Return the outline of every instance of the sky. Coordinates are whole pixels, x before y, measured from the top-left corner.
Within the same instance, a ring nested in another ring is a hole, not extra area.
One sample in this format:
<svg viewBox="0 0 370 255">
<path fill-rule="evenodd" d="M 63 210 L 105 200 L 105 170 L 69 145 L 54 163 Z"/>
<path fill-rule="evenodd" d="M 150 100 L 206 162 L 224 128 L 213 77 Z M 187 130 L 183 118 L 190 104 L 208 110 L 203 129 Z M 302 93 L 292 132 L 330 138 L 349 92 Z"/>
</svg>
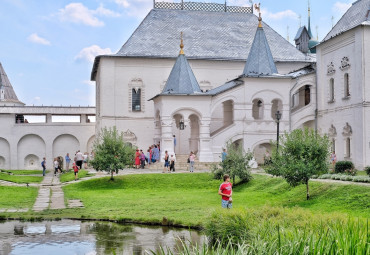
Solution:
<svg viewBox="0 0 370 255">
<path fill-rule="evenodd" d="M 94 57 L 98 55 L 116 53 L 127 40 L 153 6 L 153 0 L 0 0 L 0 61 L 19 99 L 27 105 L 80 106 L 95 106 L 95 83 L 90 80 Z M 289 37 L 289 41 L 293 44 L 293 40 L 300 25 L 307 25 L 307 12 L 308 0 L 260 0 L 263 20 L 285 38 Z M 311 29 L 314 37 L 322 40 L 332 27 L 352 4 L 355 0 L 311 0 Z M 227 0 L 227 5 L 250 6 L 250 0 Z M 226 0 L 191 0 L 195 2 L 205 2 L 224 3 Z M 179 0 L 165 0 L 169 2 L 182 2 Z"/>
</svg>

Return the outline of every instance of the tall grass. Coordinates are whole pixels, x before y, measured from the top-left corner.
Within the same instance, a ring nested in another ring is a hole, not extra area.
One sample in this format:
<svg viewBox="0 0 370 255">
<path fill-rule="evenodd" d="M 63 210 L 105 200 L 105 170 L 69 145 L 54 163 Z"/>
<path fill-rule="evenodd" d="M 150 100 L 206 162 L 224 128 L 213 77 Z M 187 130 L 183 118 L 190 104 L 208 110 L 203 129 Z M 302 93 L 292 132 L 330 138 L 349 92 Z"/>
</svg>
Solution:
<svg viewBox="0 0 370 255">
<path fill-rule="evenodd" d="M 242 255 L 254 254 L 258 255 L 267 254 L 358 254 L 370 254 L 369 224 L 368 220 L 360 219 L 343 218 L 343 216 L 335 215 L 331 216 L 315 216 L 308 214 L 300 209 L 288 210 L 280 208 L 264 208 L 264 211 L 249 210 L 241 211 L 218 211 L 213 214 L 206 228 L 206 233 L 210 241 L 202 247 L 194 246 L 189 243 L 182 243 L 181 253 L 176 252 L 176 254 L 185 254 L 214 255 L 219 254 Z M 162 249 L 157 253 L 151 251 L 151 254 L 175 254 L 170 249 Z"/>
</svg>

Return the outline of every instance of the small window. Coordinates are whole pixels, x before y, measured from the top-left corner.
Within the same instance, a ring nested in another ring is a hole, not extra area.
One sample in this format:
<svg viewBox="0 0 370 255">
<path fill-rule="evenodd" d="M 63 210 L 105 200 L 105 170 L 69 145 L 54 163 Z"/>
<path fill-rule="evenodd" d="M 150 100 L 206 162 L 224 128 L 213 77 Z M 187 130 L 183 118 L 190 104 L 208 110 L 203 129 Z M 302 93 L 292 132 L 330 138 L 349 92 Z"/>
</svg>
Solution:
<svg viewBox="0 0 370 255">
<path fill-rule="evenodd" d="M 349 158 L 350 158 L 351 154 L 351 142 L 350 138 L 346 138 L 345 142 L 346 146 L 346 157 Z"/>
<path fill-rule="evenodd" d="M 141 111 L 141 90 L 140 88 L 138 89 L 134 89 L 133 87 L 132 92 L 132 111 Z"/>
<path fill-rule="evenodd" d="M 330 79 L 329 88 L 329 102 L 334 102 L 335 97 L 334 96 L 334 79 L 332 78 Z"/>
<path fill-rule="evenodd" d="M 311 100 L 309 99 L 311 99 L 310 96 L 311 96 L 310 91 L 310 86 L 306 85 L 305 88 L 305 106 L 309 104 Z"/>
<path fill-rule="evenodd" d="M 346 73 L 344 75 L 344 98 L 346 98 L 350 96 L 349 85 L 349 75 L 350 74 Z"/>
</svg>

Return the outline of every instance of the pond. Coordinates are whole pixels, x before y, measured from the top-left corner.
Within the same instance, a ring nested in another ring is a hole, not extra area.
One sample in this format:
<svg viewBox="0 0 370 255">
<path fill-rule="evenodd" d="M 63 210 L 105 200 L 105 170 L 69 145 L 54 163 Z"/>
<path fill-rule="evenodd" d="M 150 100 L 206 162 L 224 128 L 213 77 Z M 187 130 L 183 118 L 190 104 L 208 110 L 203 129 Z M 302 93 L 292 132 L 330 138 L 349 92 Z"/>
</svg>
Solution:
<svg viewBox="0 0 370 255">
<path fill-rule="evenodd" d="M 120 224 L 109 222 L 68 220 L 62 220 L 60 221 L 28 222 L 12 221 L 0 222 L 0 255 L 26 255 L 30 254 L 45 255 L 66 255 L 70 254 L 79 255 L 85 254 L 89 255 L 102 254 L 152 254 L 151 251 L 158 252 L 161 247 L 171 249 L 174 253 L 178 252 L 181 246 L 181 242 L 190 242 L 195 245 L 201 245 L 205 242 L 205 237 L 197 231 L 164 227 L 156 227 L 137 225 Z"/>
</svg>

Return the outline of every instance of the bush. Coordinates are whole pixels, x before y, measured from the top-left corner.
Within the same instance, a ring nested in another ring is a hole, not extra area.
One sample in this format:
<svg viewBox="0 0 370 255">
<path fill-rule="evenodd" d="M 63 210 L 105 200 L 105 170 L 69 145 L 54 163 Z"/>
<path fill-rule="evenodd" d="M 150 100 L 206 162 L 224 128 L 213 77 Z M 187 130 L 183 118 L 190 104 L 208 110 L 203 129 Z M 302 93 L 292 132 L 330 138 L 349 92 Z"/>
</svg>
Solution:
<svg viewBox="0 0 370 255">
<path fill-rule="evenodd" d="M 354 168 L 354 166 L 352 162 L 350 161 L 338 161 L 335 165 L 335 173 L 346 173 L 346 171 L 349 172 L 353 170 Z"/>
<path fill-rule="evenodd" d="M 368 166 L 364 168 L 365 171 L 370 178 L 370 166 Z"/>
</svg>

